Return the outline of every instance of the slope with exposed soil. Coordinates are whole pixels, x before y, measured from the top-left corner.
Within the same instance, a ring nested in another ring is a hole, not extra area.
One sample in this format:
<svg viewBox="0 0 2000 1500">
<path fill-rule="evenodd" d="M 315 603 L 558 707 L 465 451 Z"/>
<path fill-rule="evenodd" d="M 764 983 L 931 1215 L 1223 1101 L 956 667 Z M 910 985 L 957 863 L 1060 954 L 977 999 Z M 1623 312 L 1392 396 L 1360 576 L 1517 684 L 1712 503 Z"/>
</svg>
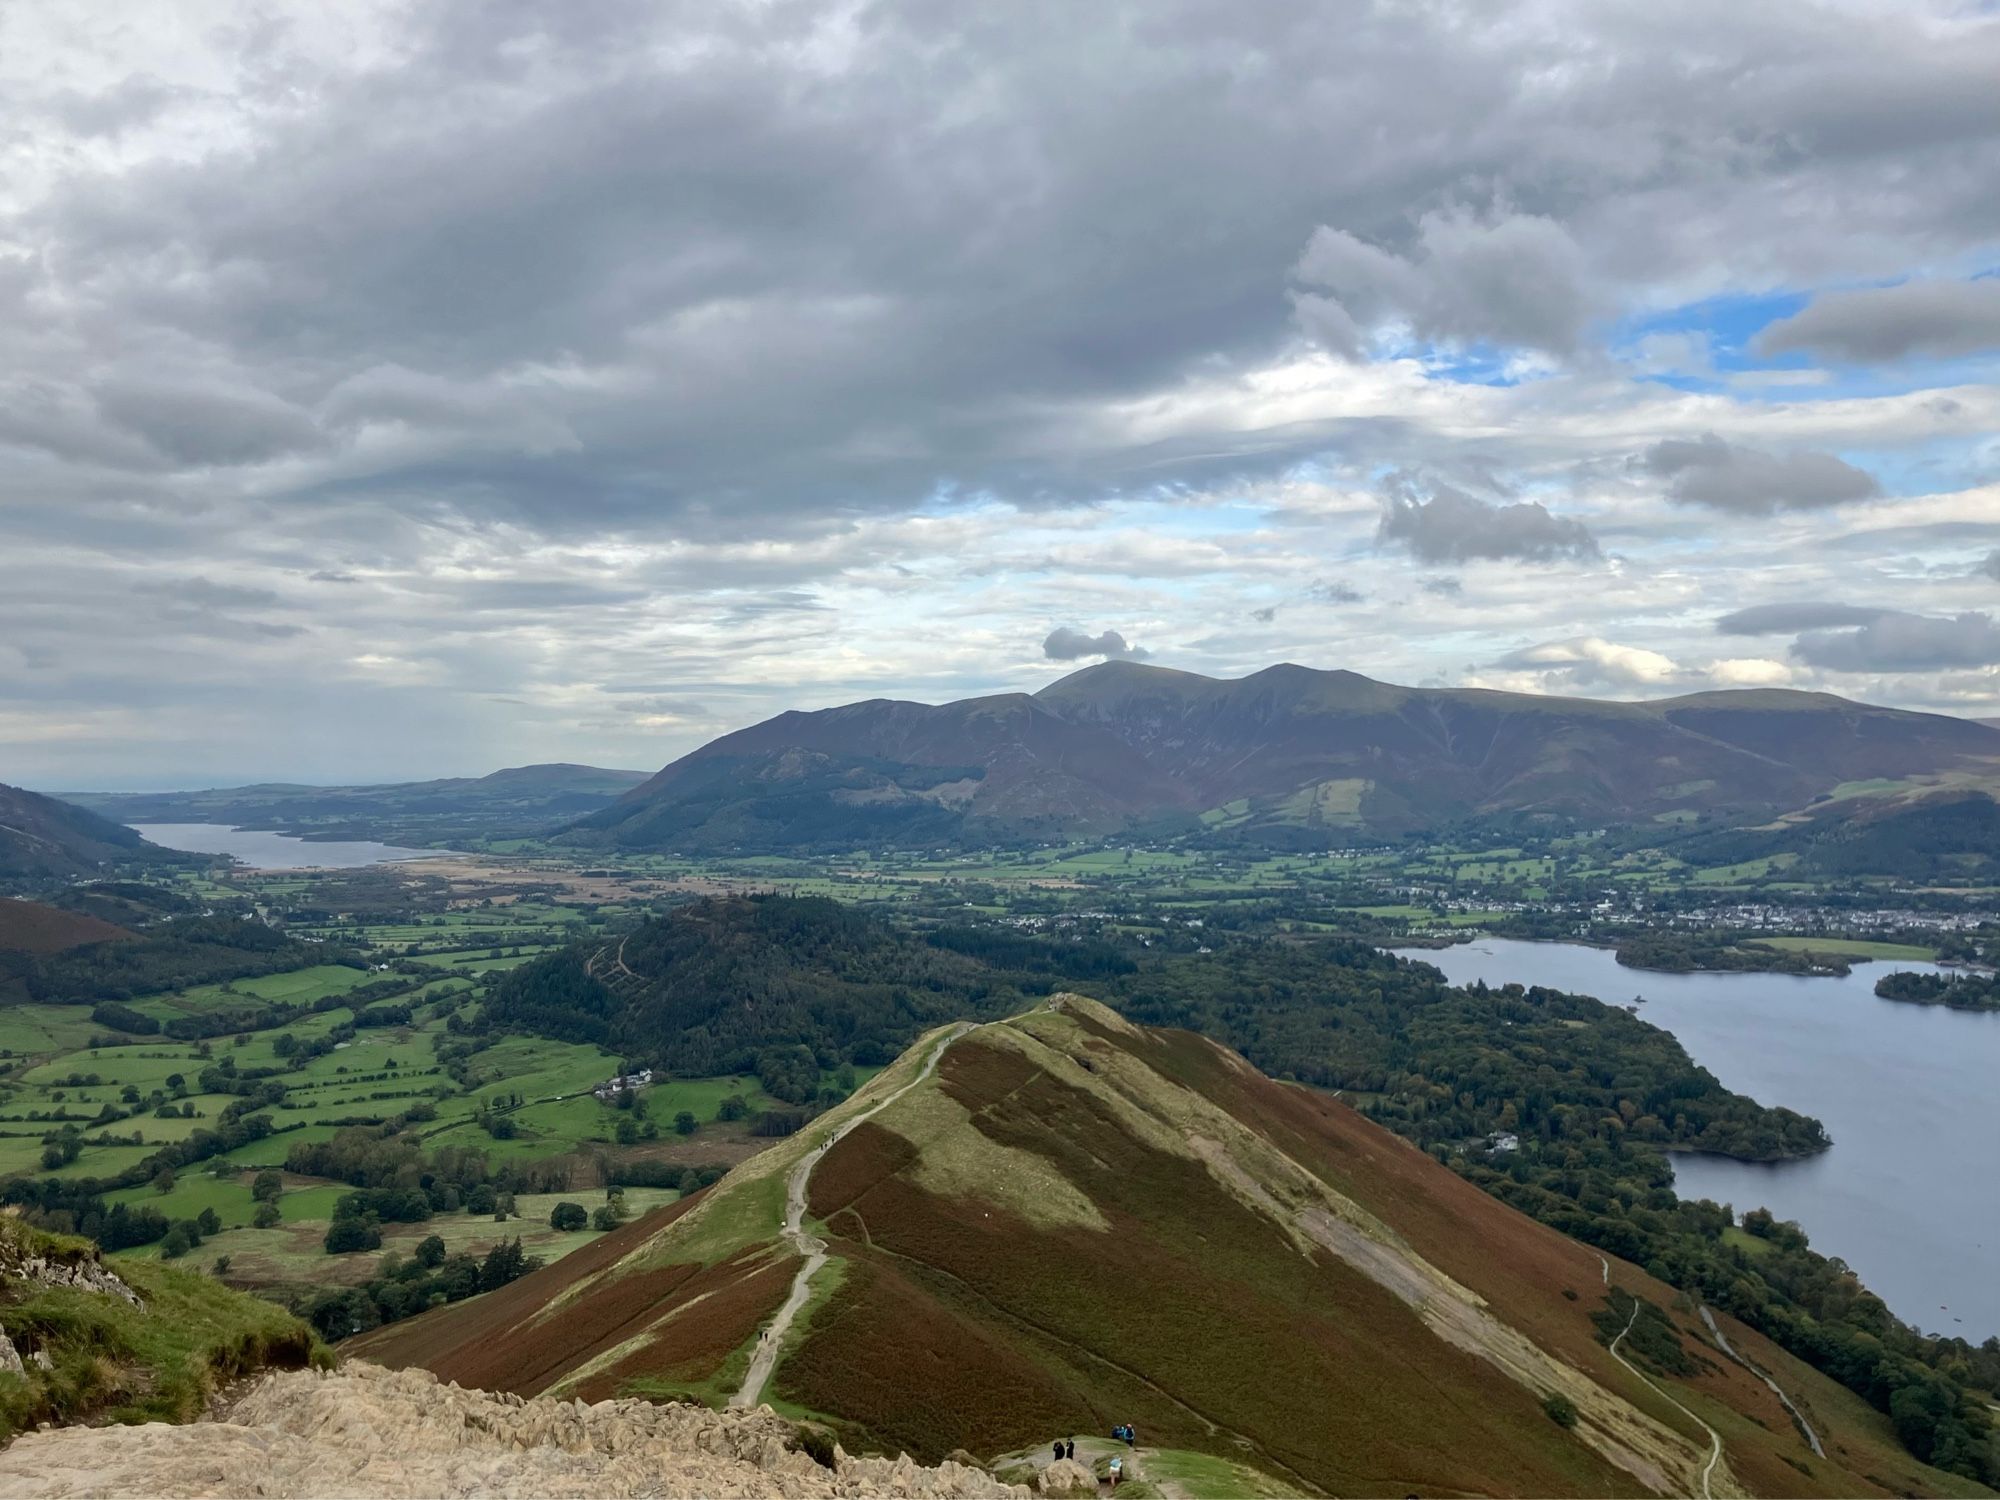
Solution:
<svg viewBox="0 0 2000 1500">
<path fill-rule="evenodd" d="M 1067 995 L 1006 1022 L 931 1034 L 851 1100 L 716 1185 L 488 1298 L 437 1310 L 356 1341 L 365 1357 L 528 1394 L 695 1396 L 722 1405 L 770 1365 L 766 1397 L 827 1421 L 853 1449 L 997 1455 L 1131 1421 L 1148 1447 L 1213 1455 L 1305 1492 L 1334 1493 L 1689 1494 L 1784 1494 L 1965 1493 L 1964 1484 L 1918 1466 L 1847 1393 L 1724 1318 L 1725 1333 L 1811 1414 L 1829 1456 L 1815 1456 L 1763 1379 L 1710 1344 L 1695 1311 L 1636 1268 L 1612 1262 L 1607 1285 L 1655 1306 L 1693 1354 L 1681 1378 L 1638 1371 L 1608 1349 L 1593 1320 L 1608 1296 L 1596 1254 L 1513 1211 L 1332 1099 L 1266 1079 L 1231 1051 L 1187 1033 L 1138 1029 L 1096 1003 Z M 752 1362 L 814 1247 L 826 1254 L 768 1361 Z M 788 1184 L 804 1188 L 799 1241 L 786 1234 Z M 1568 1428 L 1548 1415 L 1558 1396 L 1576 1415 Z"/>
</svg>

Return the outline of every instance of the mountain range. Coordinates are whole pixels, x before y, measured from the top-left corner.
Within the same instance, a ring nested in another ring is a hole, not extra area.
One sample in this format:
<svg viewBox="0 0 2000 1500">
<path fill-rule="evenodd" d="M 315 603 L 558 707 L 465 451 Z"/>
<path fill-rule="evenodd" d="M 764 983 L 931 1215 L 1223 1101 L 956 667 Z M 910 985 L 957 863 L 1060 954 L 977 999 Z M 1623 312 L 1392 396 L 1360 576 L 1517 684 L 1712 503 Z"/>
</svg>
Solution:
<svg viewBox="0 0 2000 1500">
<path fill-rule="evenodd" d="M 1066 1436 L 1101 1454 L 1113 1425 L 1137 1426 L 1137 1470 L 1164 1494 L 1865 1494 L 1966 1492 L 1899 1449 L 1884 1417 L 1732 1318 L 1528 1218 L 1322 1092 L 1271 1081 L 1226 1047 L 1188 1032 L 1144 1028 L 1081 996 L 1060 995 L 1004 1020 L 934 1029 L 848 1101 L 698 1194 L 661 1209 L 490 1295 L 438 1308 L 350 1341 L 351 1354 L 521 1396 L 681 1398 L 781 1409 L 826 1424 L 849 1449 L 903 1450 L 925 1462 L 962 1450 L 1001 1471 Z"/>
<path fill-rule="evenodd" d="M 1124 660 L 1076 671 L 1044 689 L 934 705 L 877 699 L 815 712 L 789 712 L 717 739 L 672 763 L 563 835 L 574 844 L 705 852 L 822 849 L 1205 830 L 1221 838 L 1302 847 L 1410 835 L 1484 820 L 1588 825 L 1690 821 L 1749 824 L 1857 793 L 1889 801 L 2000 784 L 2000 731 L 1965 719 L 1870 706 L 1825 694 L 1759 688 L 1628 703 L 1471 689 L 1410 688 L 1286 663 L 1229 681 Z"/>
<path fill-rule="evenodd" d="M 222 823 L 316 839 L 372 839 L 415 847 L 440 847 L 542 831 L 599 810 L 646 780 L 646 773 L 553 762 L 508 768 L 484 776 L 377 785 L 327 786 L 275 783 L 203 790 L 148 793 L 68 793 L 70 801 L 124 823 Z"/>
</svg>

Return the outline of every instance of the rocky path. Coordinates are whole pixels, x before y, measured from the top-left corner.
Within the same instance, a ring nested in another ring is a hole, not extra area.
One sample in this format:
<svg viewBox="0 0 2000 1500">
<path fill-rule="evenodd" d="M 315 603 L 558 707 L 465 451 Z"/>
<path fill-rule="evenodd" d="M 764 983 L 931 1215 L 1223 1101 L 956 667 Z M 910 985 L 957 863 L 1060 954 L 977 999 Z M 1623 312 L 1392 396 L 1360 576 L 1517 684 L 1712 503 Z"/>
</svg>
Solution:
<svg viewBox="0 0 2000 1500">
<path fill-rule="evenodd" d="M 492 1497 L 501 1500 L 733 1497 L 737 1500 L 817 1500 L 821 1497 L 925 1497 L 929 1500 L 1028 1500 L 1029 1490 L 1001 1484 L 982 1470 L 948 1462 L 933 1469 L 901 1459 L 855 1458 L 835 1449 L 830 1469 L 793 1448 L 794 1426 L 768 1412 L 717 1412 L 699 1406 L 616 1400 L 597 1403 L 493 1394 L 444 1385 L 423 1371 L 395 1371 L 352 1361 L 335 1376 L 305 1370 L 268 1376 L 239 1393 L 215 1419 L 181 1426 L 70 1428 L 25 1434 L 0 1455 L 0 1494 L 11 1500 L 281 1496 L 289 1500 L 415 1500 L 419 1497 Z"/>
<path fill-rule="evenodd" d="M 786 1300 L 761 1335 L 743 1383 L 728 1405 L 733 1409 L 749 1409 L 758 1405 L 792 1323 L 809 1298 L 811 1280 L 827 1262 L 826 1244 L 803 1229 L 810 1175 L 822 1155 L 847 1134 L 932 1076 L 945 1051 L 957 1040 L 975 1028 L 972 1023 L 960 1023 L 952 1027 L 934 1046 L 916 1076 L 867 1110 L 847 1120 L 801 1158 L 788 1177 L 783 1236 L 804 1259 Z"/>
</svg>

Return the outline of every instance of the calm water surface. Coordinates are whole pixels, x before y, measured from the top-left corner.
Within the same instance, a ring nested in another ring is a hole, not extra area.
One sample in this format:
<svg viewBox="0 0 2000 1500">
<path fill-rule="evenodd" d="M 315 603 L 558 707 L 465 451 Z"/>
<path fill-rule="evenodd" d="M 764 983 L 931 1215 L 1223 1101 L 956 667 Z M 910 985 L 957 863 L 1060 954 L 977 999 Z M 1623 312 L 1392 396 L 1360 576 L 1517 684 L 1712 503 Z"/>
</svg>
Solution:
<svg viewBox="0 0 2000 1500">
<path fill-rule="evenodd" d="M 1901 1318 L 1932 1332 L 1982 1339 L 2000 1332 L 2000 1013 L 1970 1013 L 1882 1000 L 1872 994 L 1875 980 L 1895 967 L 1931 971 L 1926 963 L 1860 964 L 1845 978 L 1744 974 L 1665 975 L 1623 968 L 1608 949 L 1488 939 L 1439 951 L 1406 953 L 1440 968 L 1453 982 L 1524 983 L 1583 993 L 1620 1005 L 1642 995 L 1641 1017 L 1674 1033 L 1693 1058 L 1734 1090 L 1820 1118 L 1834 1140 L 1832 1150 L 1804 1161 L 1762 1166 L 1706 1156 L 1676 1156 L 1677 1192 L 1748 1208 L 1762 1205 L 1801 1224 L 1819 1251 L 1844 1258 Z"/>
<path fill-rule="evenodd" d="M 274 832 L 230 828 L 224 824 L 132 824 L 133 829 L 149 841 L 168 849 L 233 856 L 247 867 L 266 870 L 284 870 L 306 868 L 356 868 L 374 864 L 439 857 L 444 851 L 407 849 L 372 841 L 310 841 Z"/>
</svg>

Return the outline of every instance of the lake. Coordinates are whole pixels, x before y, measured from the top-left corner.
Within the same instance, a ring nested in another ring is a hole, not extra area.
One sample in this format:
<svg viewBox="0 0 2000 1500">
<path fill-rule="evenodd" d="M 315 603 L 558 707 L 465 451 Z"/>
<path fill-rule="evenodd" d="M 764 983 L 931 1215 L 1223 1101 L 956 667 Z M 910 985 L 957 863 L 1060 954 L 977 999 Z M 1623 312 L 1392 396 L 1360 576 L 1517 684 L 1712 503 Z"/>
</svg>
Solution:
<svg viewBox="0 0 2000 1500">
<path fill-rule="evenodd" d="M 1832 1149 L 1812 1159 L 1763 1166 L 1707 1156 L 1676 1155 L 1677 1192 L 1746 1209 L 1762 1205 L 1802 1226 L 1819 1252 L 1844 1259 L 1903 1319 L 1929 1331 L 1980 1340 L 2000 1333 L 2000 1013 L 1969 1013 L 1883 1000 L 1872 994 L 1876 979 L 1894 969 L 1933 970 L 1933 965 L 1903 962 L 1858 964 L 1847 978 L 1747 974 L 1660 974 L 1621 967 L 1610 950 L 1577 945 L 1487 939 L 1438 951 L 1405 950 L 1405 956 L 1432 963 L 1454 982 L 1523 983 L 1587 994 L 1618 1005 L 1643 995 L 1640 1017 L 1673 1033 L 1696 1061 L 1735 1091 L 1820 1118 L 1834 1140 Z"/>
<path fill-rule="evenodd" d="M 376 864 L 440 857 L 448 851 L 407 849 L 372 841 L 309 841 L 275 832 L 241 829 L 215 824 L 130 824 L 144 838 L 167 849 L 232 856 L 247 867 L 263 870 L 285 870 L 305 868 L 356 868 Z"/>
</svg>

